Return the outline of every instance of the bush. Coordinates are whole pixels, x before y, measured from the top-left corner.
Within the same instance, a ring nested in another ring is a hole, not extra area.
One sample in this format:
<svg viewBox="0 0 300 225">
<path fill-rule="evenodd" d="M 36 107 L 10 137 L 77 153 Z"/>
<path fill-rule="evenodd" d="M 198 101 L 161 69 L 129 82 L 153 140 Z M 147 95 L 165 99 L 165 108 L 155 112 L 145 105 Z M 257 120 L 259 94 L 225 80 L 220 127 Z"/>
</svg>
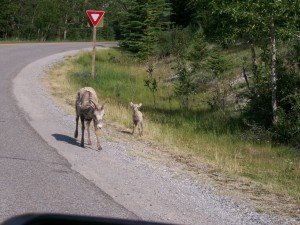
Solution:
<svg viewBox="0 0 300 225">
<path fill-rule="evenodd" d="M 179 28 L 177 27 L 170 30 L 165 31 L 161 32 L 159 37 L 158 39 L 157 50 L 157 54 L 160 58 L 171 55 L 181 57 L 185 55 L 185 52 L 189 44 L 193 37 L 193 34 L 189 28 Z"/>
<path fill-rule="evenodd" d="M 277 123 L 273 124 L 272 119 L 271 90 L 270 71 L 264 67 L 260 68 L 259 80 L 257 88 L 257 93 L 251 92 L 250 97 L 250 103 L 246 109 L 244 116 L 247 118 L 248 123 L 252 123 L 260 124 L 264 129 L 272 131 L 273 140 L 277 142 L 292 144 L 300 148 L 300 72 L 297 60 L 300 51 L 297 51 L 296 44 L 294 49 L 290 49 L 283 54 L 278 55 L 276 72 L 277 74 L 277 103 L 278 107 L 277 111 L 278 119 Z M 269 63 L 269 58 L 267 58 L 267 54 L 263 54 L 262 58 L 266 65 Z"/>
</svg>

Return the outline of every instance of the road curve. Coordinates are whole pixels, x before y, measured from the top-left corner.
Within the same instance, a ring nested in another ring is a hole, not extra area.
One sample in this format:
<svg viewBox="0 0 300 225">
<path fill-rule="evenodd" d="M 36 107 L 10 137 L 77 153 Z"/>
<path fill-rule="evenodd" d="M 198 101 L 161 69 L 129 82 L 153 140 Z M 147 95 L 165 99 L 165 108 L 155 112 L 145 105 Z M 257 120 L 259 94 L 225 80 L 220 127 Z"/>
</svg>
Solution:
<svg viewBox="0 0 300 225">
<path fill-rule="evenodd" d="M 227 196 L 220 195 L 214 187 L 201 181 L 196 181 L 181 171 L 181 165 L 170 161 L 161 164 L 160 158 L 165 157 L 161 152 L 150 147 L 146 149 L 144 144 L 134 145 L 126 138 L 116 136 L 108 128 L 104 128 L 101 139 L 104 151 L 96 151 L 94 146 L 79 147 L 78 141 L 73 138 L 74 128 L 74 116 L 65 115 L 63 111 L 52 102 L 49 96 L 38 81 L 45 68 L 70 54 L 76 53 L 78 49 L 83 49 L 89 47 L 91 43 L 71 43 L 69 44 L 44 44 L 0 45 L 0 124 L 1 128 L 0 139 L 0 221 L 12 215 L 29 212 L 53 212 L 113 217 L 150 220 L 183 224 L 293 224 L 289 221 L 264 213 L 258 213 L 253 209 Z"/>
<path fill-rule="evenodd" d="M 113 200 L 113 199 L 80 174 L 71 168 L 71 164 L 46 142 L 42 138 L 32 127 L 28 121 L 28 112 L 20 109 L 14 96 L 13 81 L 23 68 L 35 61 L 50 55 L 61 53 L 75 49 L 87 48 L 91 46 L 91 43 L 29 44 L 12 44 L 0 44 L 0 130 L 0 222 L 11 216 L 25 213 L 36 212 L 51 212 L 100 216 L 116 217 L 137 219 L 138 217 Z M 39 106 L 34 98 L 30 99 L 24 99 L 30 102 L 33 109 Z M 32 87 L 30 83 L 18 83 L 26 90 L 31 90 Z M 34 74 L 37 70 L 31 68 Z"/>
</svg>

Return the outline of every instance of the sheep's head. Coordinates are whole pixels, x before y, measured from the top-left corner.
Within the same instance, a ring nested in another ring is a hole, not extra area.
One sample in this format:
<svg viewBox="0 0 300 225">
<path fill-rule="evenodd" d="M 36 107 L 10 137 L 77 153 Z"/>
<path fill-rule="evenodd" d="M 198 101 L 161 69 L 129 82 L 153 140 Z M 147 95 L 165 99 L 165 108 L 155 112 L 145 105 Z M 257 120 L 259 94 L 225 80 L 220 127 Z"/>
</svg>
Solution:
<svg viewBox="0 0 300 225">
<path fill-rule="evenodd" d="M 134 111 L 138 111 L 138 110 L 142 105 L 142 103 L 136 104 L 135 104 L 131 102 L 130 104 L 133 110 Z"/>
<path fill-rule="evenodd" d="M 97 103 L 91 100 L 90 99 L 91 105 L 92 103 L 94 107 L 93 114 L 94 127 L 98 129 L 101 129 L 103 125 L 103 118 L 105 114 L 105 112 L 104 107 L 105 103 L 101 106 Z"/>
</svg>

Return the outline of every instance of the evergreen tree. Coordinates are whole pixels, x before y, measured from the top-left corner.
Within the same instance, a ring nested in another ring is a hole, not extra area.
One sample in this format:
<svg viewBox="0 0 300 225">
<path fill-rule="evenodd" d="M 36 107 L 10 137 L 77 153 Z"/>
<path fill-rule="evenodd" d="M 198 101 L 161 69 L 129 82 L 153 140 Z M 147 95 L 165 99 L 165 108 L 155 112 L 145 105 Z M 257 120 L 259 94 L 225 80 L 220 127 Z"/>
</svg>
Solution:
<svg viewBox="0 0 300 225">
<path fill-rule="evenodd" d="M 146 16 L 146 11 L 144 6 L 143 1 L 137 2 L 139 1 L 130 1 L 130 4 L 126 13 L 126 16 L 122 22 L 121 25 L 123 39 L 120 43 L 121 46 L 127 49 L 132 52 L 136 53 L 140 51 L 141 42 L 143 35 L 143 31 L 145 28 L 145 23 L 144 23 Z"/>
<path fill-rule="evenodd" d="M 209 52 L 208 48 L 207 43 L 205 40 L 204 33 L 203 35 L 203 31 L 200 27 L 200 29 L 198 29 L 194 36 L 194 37 L 189 47 L 188 54 L 188 59 L 193 63 L 193 67 L 199 69 L 200 69 L 201 66 L 203 66 L 205 59 L 209 56 Z"/>
<path fill-rule="evenodd" d="M 229 65 L 228 61 L 220 54 L 220 50 L 219 48 L 216 48 L 212 49 L 205 66 L 207 69 L 212 75 L 212 82 L 213 94 L 212 98 L 208 102 L 211 107 L 215 109 L 219 109 L 224 111 L 226 106 L 226 100 L 228 87 L 224 87 L 226 86 L 221 84 L 224 80 L 223 73 L 228 69 Z"/>
<path fill-rule="evenodd" d="M 184 107 L 186 111 L 188 111 L 190 107 L 190 96 L 196 94 L 197 90 L 197 86 L 195 74 L 193 69 L 186 64 L 186 62 L 182 61 L 178 61 L 177 65 L 175 68 L 178 78 L 177 82 L 175 84 L 175 95 L 180 98 L 181 102 L 181 103 Z"/>
<path fill-rule="evenodd" d="M 121 29 L 123 38 L 120 43 L 122 47 L 123 47 L 134 53 L 139 53 L 139 57 L 146 58 L 153 54 L 160 34 L 160 31 L 167 28 L 168 24 L 170 9 L 169 4 L 166 3 L 165 0 L 133 0 L 128 2 L 125 12 L 122 12 L 123 16 L 123 20 L 121 24 Z"/>
<path fill-rule="evenodd" d="M 144 85 L 151 91 L 153 98 L 153 107 L 156 108 L 156 94 L 158 87 L 158 81 L 154 75 L 154 68 L 153 64 L 149 64 L 148 67 L 147 71 L 148 75 L 146 79 L 144 81 L 145 84 Z"/>
<path fill-rule="evenodd" d="M 1 39 L 5 39 L 10 37 L 14 35 L 14 29 L 16 26 L 16 13 L 18 10 L 18 3 L 17 1 L 9 0 L 11 1 L 4 0 L 0 0 L 0 11 L 1 9 L 0 18 L 0 37 Z"/>
</svg>

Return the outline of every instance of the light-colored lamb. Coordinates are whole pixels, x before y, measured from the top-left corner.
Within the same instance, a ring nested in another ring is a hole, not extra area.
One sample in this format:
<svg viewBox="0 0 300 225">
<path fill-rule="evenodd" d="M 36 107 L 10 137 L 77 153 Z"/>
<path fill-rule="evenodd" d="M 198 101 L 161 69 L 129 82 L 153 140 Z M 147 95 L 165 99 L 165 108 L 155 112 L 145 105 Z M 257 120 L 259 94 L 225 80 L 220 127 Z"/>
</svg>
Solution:
<svg viewBox="0 0 300 225">
<path fill-rule="evenodd" d="M 76 97 L 76 101 L 75 105 L 76 111 L 76 129 L 74 135 L 76 139 L 78 136 L 78 121 L 80 116 L 82 128 L 81 146 L 84 147 L 84 133 L 85 127 L 84 123 L 86 120 L 88 135 L 88 144 L 91 145 L 90 132 L 90 124 L 93 119 L 97 143 L 98 150 L 101 150 L 102 148 L 99 141 L 99 131 L 102 127 L 102 122 L 104 114 L 104 104 L 101 106 L 99 105 L 98 100 L 96 93 L 94 89 L 90 87 L 84 87 L 79 90 Z"/>
<path fill-rule="evenodd" d="M 135 128 L 138 127 L 140 137 L 141 136 L 143 135 L 143 117 L 142 112 L 139 111 L 139 109 L 142 105 L 141 103 L 139 104 L 135 104 L 131 102 L 130 104 L 133 110 L 133 129 L 132 134 L 134 134 Z"/>
</svg>

